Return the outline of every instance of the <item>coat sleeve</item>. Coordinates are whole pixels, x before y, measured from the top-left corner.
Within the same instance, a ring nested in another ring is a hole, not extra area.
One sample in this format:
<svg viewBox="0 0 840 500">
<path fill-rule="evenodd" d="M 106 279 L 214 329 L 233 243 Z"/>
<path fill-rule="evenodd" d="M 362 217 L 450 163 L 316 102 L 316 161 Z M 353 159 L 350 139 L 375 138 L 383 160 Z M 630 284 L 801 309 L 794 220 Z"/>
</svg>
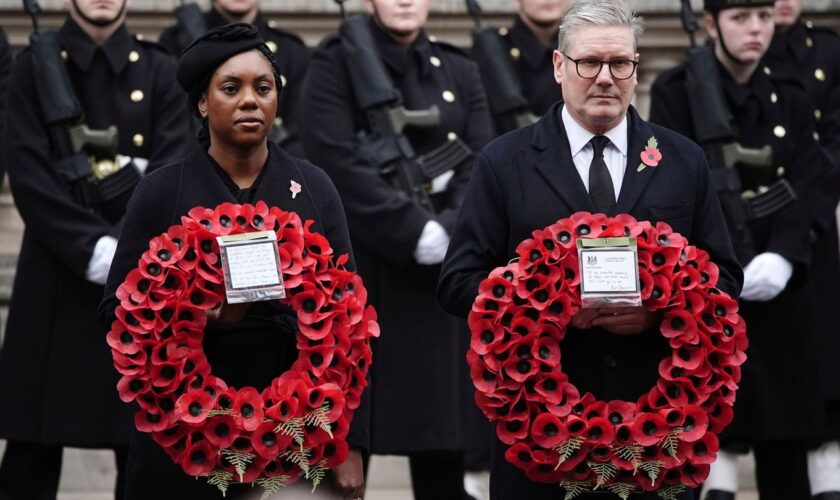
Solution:
<svg viewBox="0 0 840 500">
<path fill-rule="evenodd" d="M 190 121 L 187 117 L 192 115 L 187 109 L 187 100 L 183 91 L 175 78 L 177 64 L 174 58 L 161 52 L 156 55 L 160 61 L 156 68 L 154 109 L 150 110 L 154 119 L 152 125 L 153 135 L 151 149 L 150 165 L 164 165 L 180 159 L 188 153 L 195 144 L 190 128 Z"/>
<path fill-rule="evenodd" d="M 505 254 L 509 238 L 508 229 L 510 225 L 499 181 L 487 157 L 482 153 L 478 153 L 460 214 L 453 230 L 447 254 L 442 266 L 441 275 L 437 293 L 439 301 L 446 311 L 466 318 L 478 293 L 478 285 L 493 269 L 506 261 Z"/>
<path fill-rule="evenodd" d="M 5 128 L 6 162 L 16 206 L 26 226 L 27 233 L 48 249 L 62 262 L 79 277 L 84 277 L 95 245 L 100 237 L 117 232 L 115 227 L 103 218 L 75 201 L 53 165 L 48 131 L 36 93 L 30 54 L 26 52 L 16 59 L 7 95 L 6 108 L 8 116 L 15 116 L 15 121 Z"/>
<path fill-rule="evenodd" d="M 468 100 L 466 112 L 466 132 L 462 140 L 474 151 L 480 151 L 493 137 L 493 126 L 485 91 L 479 73 L 477 65 L 471 61 L 467 61 L 465 65 L 465 92 L 461 95 L 468 95 Z M 437 214 L 436 218 L 450 234 L 453 229 L 454 225 L 460 211 L 471 173 L 473 161 L 469 161 L 459 168 L 452 180 L 446 192 L 446 203 L 444 208 Z"/>
<path fill-rule="evenodd" d="M 354 120 L 355 109 L 353 91 L 338 47 L 325 46 L 317 50 L 313 55 L 304 89 L 304 110 L 306 118 L 301 134 L 306 158 L 327 171 L 341 195 L 354 240 L 379 253 L 382 257 L 399 265 L 403 265 L 411 261 L 420 235 L 430 216 L 404 193 L 388 184 L 374 167 L 360 157 L 355 146 L 355 139 L 360 127 Z"/>
<path fill-rule="evenodd" d="M 5 35 L 0 29 L 0 138 L 4 137 L 3 136 L 6 117 L 5 108 L 6 94 L 12 70 L 12 61 L 13 63 L 12 50 Z M 5 155 L 0 152 L 0 187 L 2 187 L 5 170 Z"/>
</svg>

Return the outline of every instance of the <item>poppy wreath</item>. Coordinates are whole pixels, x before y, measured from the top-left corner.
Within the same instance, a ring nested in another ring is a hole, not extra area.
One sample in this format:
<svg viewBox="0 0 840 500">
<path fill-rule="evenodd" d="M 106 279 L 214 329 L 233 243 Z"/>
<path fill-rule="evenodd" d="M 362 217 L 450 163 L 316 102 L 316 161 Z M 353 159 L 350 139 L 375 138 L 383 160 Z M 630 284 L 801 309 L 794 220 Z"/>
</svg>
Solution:
<svg viewBox="0 0 840 500">
<path fill-rule="evenodd" d="M 115 367 L 121 375 L 117 388 L 123 402 L 137 401 L 141 409 L 134 416 L 137 429 L 148 433 L 188 475 L 204 477 L 224 493 L 231 482 L 252 483 L 262 487 L 268 495 L 304 476 L 318 486 L 327 470 L 345 462 L 349 450 L 346 439 L 354 411 L 359 405 L 371 359 L 370 339 L 380 334 L 375 311 L 367 302 L 367 292 L 358 274 L 344 269 L 348 255 L 335 256 L 325 236 L 311 231 L 312 221 L 302 222 L 298 215 L 259 202 L 255 205 L 223 203 L 214 209 L 196 207 L 164 233 L 153 238 L 137 264 L 117 290 L 116 319 L 107 335 Z M 217 236 L 267 230 L 276 232 L 286 299 L 279 299 L 297 314 L 297 358 L 291 367 L 261 391 L 253 387 L 233 388 L 213 375 L 202 345 L 208 311 L 224 303 L 225 291 Z"/>
<path fill-rule="evenodd" d="M 495 269 L 482 282 L 468 318 L 472 341 L 467 356 L 478 405 L 495 426 L 497 437 L 508 446 L 504 458 L 521 469 L 532 481 L 561 484 L 568 499 L 593 490 L 608 490 L 624 499 L 634 492 L 657 490 L 662 498 L 674 498 L 687 487 L 698 487 L 707 476 L 719 446 L 717 435 L 733 418 L 732 407 L 747 344 L 745 322 L 738 313 L 738 303 L 716 287 L 719 271 L 706 252 L 694 246 L 664 223 L 639 222 L 629 215 L 609 216 L 579 212 L 535 232 L 515 249 L 519 257 L 507 265 Z M 562 370 L 560 345 L 571 319 L 581 308 L 577 238 L 637 237 L 640 285 L 643 307 L 662 316 L 660 330 L 672 349 L 672 355 L 660 361 L 657 384 L 635 401 L 599 401 L 592 393 L 581 394 Z"/>
</svg>

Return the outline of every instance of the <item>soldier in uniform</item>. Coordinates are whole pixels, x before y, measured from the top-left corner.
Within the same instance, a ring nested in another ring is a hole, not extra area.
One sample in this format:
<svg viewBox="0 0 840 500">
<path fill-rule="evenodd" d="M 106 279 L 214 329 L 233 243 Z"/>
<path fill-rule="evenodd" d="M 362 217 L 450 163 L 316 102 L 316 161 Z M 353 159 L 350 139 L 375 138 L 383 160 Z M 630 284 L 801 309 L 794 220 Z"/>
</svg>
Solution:
<svg viewBox="0 0 840 500">
<path fill-rule="evenodd" d="M 707 500 L 733 499 L 737 486 L 734 452 L 751 448 L 755 456 L 758 488 L 762 499 L 801 499 L 809 497 L 805 452 L 821 434 L 824 422 L 820 390 L 814 382 L 819 376 L 813 289 L 810 284 L 810 230 L 814 217 L 813 208 L 804 199 L 816 191 L 816 184 L 830 164 L 814 138 L 814 119 L 807 96 L 795 82 L 781 78 L 760 63 L 773 35 L 773 0 L 704 0 L 705 26 L 714 44 L 693 54 L 688 62 L 659 76 L 652 88 L 651 120 L 699 142 L 708 156 L 736 252 L 744 269 L 744 287 L 740 297 L 741 312 L 747 323 L 750 342 L 735 409 L 735 420 L 722 436 L 722 447 L 705 487 Z M 693 108 L 692 102 L 719 104 L 728 117 L 735 136 L 712 140 L 703 128 L 710 106 Z M 711 62 L 700 79 L 692 69 L 705 57 Z M 728 159 L 725 148 L 731 148 L 736 157 Z"/>
<path fill-rule="evenodd" d="M 371 369 L 371 453 L 408 455 L 416 500 L 463 500 L 463 483 L 461 402 L 473 396 L 464 392 L 466 341 L 456 319 L 446 314 L 434 300 L 437 277 L 470 174 L 471 157 L 450 166 L 450 171 L 425 187 L 434 205 L 433 214 L 382 177 L 377 167 L 364 159 L 356 144 L 357 133 L 369 130 L 370 124 L 356 101 L 348 63 L 341 37 L 329 36 L 314 52 L 304 97 L 307 122 L 302 135 L 307 158 L 324 168 L 335 182 L 346 208 L 356 261 L 369 293 L 369 299 L 378 311 L 382 334 L 373 348 L 375 362 Z M 429 0 L 365 0 L 370 17 L 367 21 L 376 52 L 407 110 L 423 110 L 436 105 L 440 112 L 439 126 L 407 128 L 404 133 L 415 152 L 420 156 L 450 141 L 460 141 L 474 151 L 492 138 L 492 124 L 477 67 L 463 51 L 445 43 L 431 40 L 423 28 L 429 13 Z"/>
<path fill-rule="evenodd" d="M 25 227 L 11 302 L 5 340 L 0 353 L 0 437 L 8 440 L 0 471 L 0 499 L 55 499 L 60 474 L 63 446 L 109 448 L 116 450 L 118 471 L 122 472 L 132 420 L 132 410 L 119 400 L 116 389 L 117 377 L 104 336 L 106 332 L 96 313 L 117 241 L 124 211 L 134 186 L 130 183 L 123 190 L 104 192 L 107 177 L 94 183 L 91 176 L 79 181 L 100 201 L 84 207 L 59 172 L 58 146 L 51 136 L 57 129 L 48 127 L 36 87 L 33 53 L 29 48 L 17 56 L 8 91 L 7 114 L 15 117 L 14 125 L 6 128 L 5 146 L 11 188 Z M 131 160 L 123 169 L 163 164 L 179 158 L 190 140 L 183 94 L 175 81 L 175 61 L 163 47 L 132 37 L 124 25 L 127 1 L 73 0 L 68 17 L 57 34 L 69 80 L 82 109 L 85 124 L 92 129 L 119 128 L 118 153 Z M 122 473 L 117 480 L 117 497 L 121 499 Z M 109 175 L 123 175 L 132 173 L 119 170 Z"/>
<path fill-rule="evenodd" d="M 553 54 L 555 81 L 563 86 L 564 102 L 555 104 L 537 123 L 506 134 L 488 145 L 477 155 L 472 176 L 441 273 L 438 297 L 450 313 L 467 316 L 478 293 L 479 284 L 494 269 L 516 257 L 516 247 L 535 230 L 582 211 L 609 215 L 628 214 L 639 220 L 667 223 L 697 246 L 705 249 L 720 269 L 719 289 L 738 295 L 742 273 L 735 258 L 702 151 L 684 137 L 643 120 L 630 103 L 635 93 L 641 20 L 630 12 L 624 0 L 575 0 L 560 24 L 558 49 Z M 585 309 L 574 318 L 561 345 L 564 371 L 582 393 L 591 392 L 603 400 L 635 400 L 656 382 L 658 362 L 669 352 L 658 331 L 656 315 L 638 307 L 619 310 Z M 496 437 L 491 468 L 490 500 L 549 500 L 573 496 L 556 484 L 536 482 L 504 458 L 508 448 Z M 638 158 L 650 136 L 656 137 L 664 159 L 656 169 L 637 170 Z M 600 491 L 574 498 L 617 500 L 619 495 Z M 657 499 L 657 492 L 630 495 L 631 499 Z M 690 490 L 679 494 L 680 500 L 694 498 Z"/>
<path fill-rule="evenodd" d="M 836 291 L 840 276 L 840 265 L 837 221 L 835 209 L 840 192 L 837 187 L 838 168 L 834 171 L 835 182 L 825 184 L 836 188 L 822 190 L 829 196 L 827 209 L 820 211 L 814 225 L 812 251 L 813 266 L 820 271 L 813 274 L 821 336 L 820 345 L 822 375 L 819 380 L 824 384 L 827 408 L 827 441 L 807 455 L 812 495 L 833 493 L 833 498 L 840 499 L 840 444 L 836 441 L 840 434 L 840 365 L 836 361 L 840 351 L 840 330 L 837 326 L 835 316 L 840 304 L 840 295 Z M 803 0 L 777 0 L 775 7 L 775 19 L 776 31 L 765 59 L 765 64 L 776 74 L 782 74 L 804 84 L 813 107 L 819 140 L 836 165 L 840 166 L 840 60 L 836 57 L 840 50 L 840 36 L 830 29 L 817 27 L 801 18 Z"/>
<path fill-rule="evenodd" d="M 278 135 L 281 127 L 276 126 L 272 138 L 282 145 L 284 150 L 295 156 L 302 156 L 302 149 L 299 139 L 300 107 L 303 82 L 309 61 L 309 50 L 298 36 L 278 28 L 275 21 L 265 19 L 259 12 L 259 0 L 213 0 L 209 11 L 203 14 L 202 19 L 205 30 L 235 22 L 246 22 L 254 25 L 276 57 L 281 69 L 281 76 L 285 82 L 283 98 L 278 109 L 278 115 L 283 132 Z M 189 36 L 185 34 L 186 28 L 180 24 L 167 28 L 161 35 L 159 42 L 169 49 L 177 58 L 191 41 Z"/>
<path fill-rule="evenodd" d="M 5 108 L 6 92 L 8 84 L 8 80 L 11 74 L 13 57 L 11 48 L 4 32 L 0 28 L 0 137 L 3 137 L 3 128 L 5 121 Z M 5 171 L 2 155 L 0 153 L 0 188 L 2 188 Z"/>
</svg>

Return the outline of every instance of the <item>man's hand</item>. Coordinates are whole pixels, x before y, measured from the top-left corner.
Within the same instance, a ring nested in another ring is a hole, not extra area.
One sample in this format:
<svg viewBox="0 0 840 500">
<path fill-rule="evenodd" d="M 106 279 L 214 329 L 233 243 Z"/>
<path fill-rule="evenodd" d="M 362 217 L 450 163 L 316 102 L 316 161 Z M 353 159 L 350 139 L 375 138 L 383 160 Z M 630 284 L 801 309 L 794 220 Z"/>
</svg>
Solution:
<svg viewBox="0 0 840 500">
<path fill-rule="evenodd" d="M 240 322 L 245 315 L 250 304 L 247 303 L 231 304 L 225 302 L 213 309 L 208 310 L 207 318 L 210 324 L 234 324 Z"/>
<path fill-rule="evenodd" d="M 656 313 L 650 312 L 642 307 L 606 307 L 597 309 L 599 314 L 592 322 L 592 326 L 596 326 L 601 327 L 612 333 L 622 335 L 632 335 L 639 334 L 655 326 L 660 322 L 660 318 Z"/>
<path fill-rule="evenodd" d="M 599 313 L 597 308 L 587 309 L 581 308 L 577 314 L 572 318 L 570 323 L 572 327 L 580 330 L 589 329 L 593 326 L 592 323 L 594 319 L 598 317 Z"/>
<path fill-rule="evenodd" d="M 350 449 L 347 460 L 333 470 L 336 488 L 343 493 L 343 500 L 363 500 L 365 493 L 365 484 L 362 455 L 358 450 Z"/>
</svg>

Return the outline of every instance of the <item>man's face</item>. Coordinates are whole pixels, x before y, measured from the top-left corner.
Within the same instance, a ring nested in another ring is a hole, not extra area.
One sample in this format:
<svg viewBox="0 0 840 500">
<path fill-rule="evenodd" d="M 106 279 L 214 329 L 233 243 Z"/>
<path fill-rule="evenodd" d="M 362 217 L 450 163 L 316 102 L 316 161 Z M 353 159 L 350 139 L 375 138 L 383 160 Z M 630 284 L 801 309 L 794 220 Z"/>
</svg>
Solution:
<svg viewBox="0 0 840 500">
<path fill-rule="evenodd" d="M 639 60 L 634 48 L 634 39 L 631 28 L 626 26 L 603 26 L 591 25 L 577 28 L 571 34 L 569 47 L 565 56 L 558 51 L 554 51 L 553 57 L 555 79 L 562 87 L 565 104 L 570 114 L 578 123 L 591 132 L 597 134 L 605 132 L 617 126 L 625 115 L 632 99 L 637 82 L 637 75 L 635 71 L 630 78 L 623 80 L 616 79 L 610 74 L 609 64 L 604 64 L 595 78 L 588 79 L 579 76 L 574 62 L 569 59 L 590 59 L 602 61 Z"/>
<path fill-rule="evenodd" d="M 727 50 L 739 61 L 745 64 L 755 63 L 760 60 L 768 48 L 774 32 L 774 20 L 773 7 L 742 8 L 724 9 L 718 15 L 717 23 L 708 15 L 706 19 L 707 27 L 710 37 L 716 41 L 716 51 L 719 57 L 723 55 L 720 40 L 722 38 Z"/>
<path fill-rule="evenodd" d="M 408 36 L 418 31 L 425 25 L 429 12 L 430 0 L 365 0 L 365 4 L 369 13 L 375 13 L 379 21 L 384 28 L 400 36 Z"/>
<path fill-rule="evenodd" d="M 797 20 L 799 18 L 803 8 L 803 0 L 776 0 L 774 10 L 775 25 L 785 27 L 793 25 Z"/>
<path fill-rule="evenodd" d="M 521 16 L 541 27 L 558 26 L 564 13 L 568 7 L 569 0 L 514 0 Z"/>
<path fill-rule="evenodd" d="M 96 25 L 108 25 L 117 21 L 124 16 L 126 4 L 127 0 L 72 0 L 68 3 L 71 5 L 71 11 L 83 18 L 83 19 Z"/>
<path fill-rule="evenodd" d="M 258 0 L 214 0 L 216 7 L 224 14 L 231 18 L 242 18 L 247 16 L 252 13 L 256 13 L 258 9 Z"/>
</svg>

